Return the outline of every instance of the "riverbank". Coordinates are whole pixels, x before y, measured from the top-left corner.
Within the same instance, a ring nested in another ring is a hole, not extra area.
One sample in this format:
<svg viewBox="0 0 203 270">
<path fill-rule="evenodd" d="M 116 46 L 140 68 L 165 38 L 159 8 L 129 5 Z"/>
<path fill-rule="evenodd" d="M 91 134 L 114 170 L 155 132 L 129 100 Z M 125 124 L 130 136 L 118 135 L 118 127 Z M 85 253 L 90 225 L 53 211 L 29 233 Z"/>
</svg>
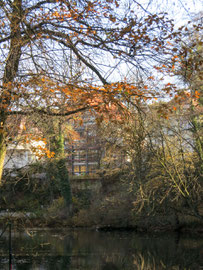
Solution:
<svg viewBox="0 0 203 270">
<path fill-rule="evenodd" d="M 184 232 L 198 234 L 203 234 L 203 225 L 201 221 L 196 218 L 193 218 L 185 216 L 179 216 L 177 224 L 177 217 L 171 216 L 146 216 L 148 217 L 138 216 L 134 217 L 134 219 L 122 221 L 121 219 L 117 219 L 111 220 L 107 219 L 103 219 L 103 222 L 98 223 L 96 220 L 89 219 L 85 216 L 81 217 L 80 223 L 77 216 L 61 217 L 44 215 L 38 216 L 34 213 L 12 212 L 0 212 L 0 227 L 2 228 L 9 222 L 11 222 L 12 226 L 17 229 L 34 228 L 47 228 L 54 229 L 58 228 L 71 229 L 80 228 L 89 229 L 97 231 L 103 231 L 107 232 L 112 231 L 123 231 L 146 232 L 177 232 L 181 233 Z"/>
<path fill-rule="evenodd" d="M 1 188 L 0 193 L 0 226 L 12 221 L 13 226 L 19 228 L 33 227 L 46 228 L 90 228 L 94 230 L 110 231 L 115 230 L 131 230 L 141 232 L 160 232 L 164 231 L 193 232 L 200 234 L 203 232 L 203 225 L 202 212 L 203 206 L 201 200 L 195 201 L 189 205 L 185 199 L 177 198 L 176 202 L 168 199 L 160 202 L 160 195 L 157 191 L 152 200 L 140 197 L 139 186 L 132 185 L 132 181 L 127 178 L 125 174 L 116 169 L 110 174 L 106 174 L 99 178 L 74 178 L 70 180 L 72 193 L 72 203 L 71 208 L 66 206 L 66 202 L 59 192 L 59 187 L 50 186 L 49 180 L 44 180 L 28 178 L 27 180 L 23 178 L 16 182 L 16 179 L 9 179 Z"/>
</svg>

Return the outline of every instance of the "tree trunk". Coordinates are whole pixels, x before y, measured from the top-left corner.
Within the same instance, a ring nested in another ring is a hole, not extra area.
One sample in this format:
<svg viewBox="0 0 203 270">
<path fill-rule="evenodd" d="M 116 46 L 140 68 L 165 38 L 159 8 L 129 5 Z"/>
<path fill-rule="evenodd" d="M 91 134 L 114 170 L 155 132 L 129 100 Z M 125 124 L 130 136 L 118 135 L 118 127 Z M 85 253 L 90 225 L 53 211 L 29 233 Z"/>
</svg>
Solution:
<svg viewBox="0 0 203 270">
<path fill-rule="evenodd" d="M 65 199 L 66 205 L 69 209 L 69 212 L 71 212 L 72 202 L 72 197 L 70 184 L 69 175 L 66 165 L 65 159 L 64 142 L 64 135 L 62 131 L 62 125 L 59 119 L 59 131 L 57 143 L 58 143 L 58 159 L 57 164 L 56 162 L 58 172 L 58 176 L 60 183 L 60 185 L 61 193 L 64 199 Z"/>
<path fill-rule="evenodd" d="M 193 116 L 193 115 L 195 112 L 193 105 L 191 109 L 192 113 L 192 122 L 191 120 L 193 127 L 193 135 L 196 148 L 196 149 L 198 156 L 198 160 L 197 168 L 201 175 L 203 172 L 203 155 L 202 142 L 202 138 L 200 136 L 201 128 L 200 119 L 198 124 L 198 120 L 196 116 Z"/>
<path fill-rule="evenodd" d="M 55 152 L 55 158 L 51 160 L 49 168 L 48 174 L 50 174 L 55 181 L 59 185 L 58 187 L 60 191 L 62 197 L 64 198 L 66 206 L 69 210 L 68 209 L 69 214 L 71 213 L 72 203 L 72 194 L 70 185 L 69 174 L 66 165 L 64 146 L 64 135 L 62 129 L 62 124 L 60 119 L 55 119 L 55 124 L 57 124 L 57 133 L 58 133 L 51 141 L 51 150 Z"/>
<path fill-rule="evenodd" d="M 4 163 L 6 152 L 6 145 L 4 140 L 4 136 L 3 129 L 0 128 L 0 133 L 1 131 L 0 136 L 0 186 L 2 183 L 2 176 Z"/>
<path fill-rule="evenodd" d="M 3 80 L 3 90 L 0 96 L 0 183 L 2 176 L 4 161 L 6 152 L 6 134 L 5 129 L 7 117 L 7 113 L 11 104 L 12 96 L 12 91 L 14 86 L 13 84 L 18 70 L 21 53 L 22 44 L 21 35 L 20 24 L 22 16 L 22 0 L 14 0 L 12 4 L 13 8 L 10 21 L 11 37 L 10 46 L 8 56 L 5 65 Z"/>
</svg>

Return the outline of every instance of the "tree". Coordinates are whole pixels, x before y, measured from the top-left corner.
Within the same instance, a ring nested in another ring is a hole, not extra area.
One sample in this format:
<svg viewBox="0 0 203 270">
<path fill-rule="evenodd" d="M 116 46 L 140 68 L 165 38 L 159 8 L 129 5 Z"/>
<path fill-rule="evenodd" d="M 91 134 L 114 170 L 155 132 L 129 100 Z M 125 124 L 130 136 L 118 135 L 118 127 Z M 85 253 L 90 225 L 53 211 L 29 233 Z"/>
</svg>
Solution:
<svg viewBox="0 0 203 270">
<path fill-rule="evenodd" d="M 160 191 L 163 190 L 162 194 L 159 192 L 159 199 L 162 204 L 170 210 L 171 209 L 178 213 L 194 216 L 201 219 L 200 209 L 202 192 L 200 177 L 201 178 L 200 170 L 197 174 L 196 167 L 196 163 L 198 159 L 198 155 L 193 140 L 193 133 L 190 128 L 190 109 L 188 106 L 188 100 L 185 103 L 178 106 L 171 116 L 169 120 L 158 119 L 154 118 L 153 121 L 155 124 L 155 132 L 150 137 L 151 146 L 150 148 L 154 155 L 152 174 L 153 178 L 158 184 L 157 186 Z M 157 200 L 156 195 L 154 198 Z"/>
<path fill-rule="evenodd" d="M 101 110 L 110 102 L 120 103 L 130 95 L 146 95 L 141 90 L 123 82 L 118 83 L 110 77 L 119 66 L 122 68 L 127 62 L 131 69 L 132 67 L 144 72 L 154 62 L 164 63 L 169 60 L 174 52 L 167 42 L 172 39 L 178 40 L 178 33 L 174 31 L 173 24 L 164 14 L 153 14 L 147 13 L 141 16 L 135 11 L 125 7 L 123 3 L 119 4 L 116 0 L 95 1 L 49 0 L 38 0 L 34 1 L 22 0 L 2 0 L 0 4 L 1 30 L 0 36 L 1 56 L 1 68 L 0 73 L 1 79 L 0 110 L 0 179 L 1 177 L 8 138 L 7 133 L 7 120 L 9 115 L 29 115 L 33 112 L 49 116 L 66 116 L 91 108 L 97 95 L 101 101 L 94 106 L 102 105 Z M 85 69 L 82 79 L 75 81 L 71 81 L 71 73 L 63 72 L 62 59 L 70 57 L 71 54 L 74 65 L 83 64 Z M 147 59 L 151 59 L 147 64 Z"/>
<path fill-rule="evenodd" d="M 112 172 L 115 165 L 120 168 L 120 175 L 127 186 L 131 196 L 136 213 L 155 214 L 175 214 L 178 223 L 178 214 L 189 215 L 201 219 L 202 184 L 201 181 L 201 171 L 197 170 L 198 158 L 199 155 L 193 137 L 193 130 L 191 129 L 190 100 L 186 100 L 177 106 L 176 100 L 172 99 L 168 104 L 159 102 L 148 104 L 137 100 L 134 107 L 130 107 L 131 111 L 130 115 L 121 121 L 113 121 L 101 124 L 101 137 L 107 149 L 104 161 L 104 168 L 106 172 Z M 166 118 L 163 117 L 162 109 L 165 104 L 166 108 L 175 107 L 168 113 Z M 121 156 L 120 163 L 116 164 Z"/>
<path fill-rule="evenodd" d="M 198 154 L 199 160 L 197 163 L 197 169 L 201 175 L 203 172 L 203 155 L 202 130 L 201 107 L 203 104 L 203 88 L 202 83 L 203 75 L 202 71 L 203 63 L 203 47 L 201 37 L 201 12 L 197 18 L 195 18 L 196 24 L 190 29 L 189 33 L 184 33 L 187 37 L 187 41 L 183 42 L 180 54 L 180 60 L 181 70 L 179 67 L 176 72 L 185 83 L 189 94 L 190 102 L 190 117 L 191 129 L 193 133 L 194 142 L 195 146 L 195 150 Z"/>
<path fill-rule="evenodd" d="M 148 121 L 147 108 L 147 104 L 140 100 L 138 101 L 136 98 L 134 107 L 132 107 L 132 103 L 129 107 L 129 113 L 124 119 L 119 117 L 118 113 L 116 118 L 109 121 L 104 120 L 100 126 L 100 135 L 106 150 L 104 157 L 102 162 L 105 169 L 111 169 L 117 167 L 128 171 L 134 187 L 136 187 L 145 181 L 147 170 L 148 158 L 149 150 L 148 152 L 147 134 L 150 130 L 147 130 Z"/>
</svg>

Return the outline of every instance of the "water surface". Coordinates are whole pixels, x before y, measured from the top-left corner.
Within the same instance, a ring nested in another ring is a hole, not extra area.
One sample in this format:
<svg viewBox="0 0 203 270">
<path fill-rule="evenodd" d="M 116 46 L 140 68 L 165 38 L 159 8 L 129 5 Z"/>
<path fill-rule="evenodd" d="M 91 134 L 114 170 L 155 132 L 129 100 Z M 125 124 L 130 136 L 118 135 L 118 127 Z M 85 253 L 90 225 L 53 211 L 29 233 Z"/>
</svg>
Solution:
<svg viewBox="0 0 203 270">
<path fill-rule="evenodd" d="M 33 270 L 43 269 L 48 270 L 115 270 L 160 270 L 164 269 L 171 270 L 203 270 L 203 265 L 201 260 L 203 239 L 199 236 L 184 235 L 164 233 L 165 234 L 139 234 L 132 232 L 101 232 L 86 230 L 56 230 L 29 230 L 26 232 L 12 232 L 12 252 L 13 256 L 12 265 L 12 269 Z M 8 269 L 8 234 L 0 238 L 0 270 Z"/>
</svg>

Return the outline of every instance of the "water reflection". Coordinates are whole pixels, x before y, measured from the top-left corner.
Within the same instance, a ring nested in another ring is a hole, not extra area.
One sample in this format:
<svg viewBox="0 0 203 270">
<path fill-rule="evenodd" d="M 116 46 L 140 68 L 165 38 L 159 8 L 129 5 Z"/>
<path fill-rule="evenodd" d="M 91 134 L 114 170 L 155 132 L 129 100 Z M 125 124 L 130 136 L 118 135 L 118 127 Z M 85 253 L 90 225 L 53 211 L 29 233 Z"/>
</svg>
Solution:
<svg viewBox="0 0 203 270">
<path fill-rule="evenodd" d="M 13 252 L 13 269 L 30 270 L 38 269 L 63 270 L 63 269 L 70 270 L 135 270 L 157 270 L 161 269 L 178 270 L 197 270 L 202 269 L 201 258 L 201 247 L 203 242 L 200 237 L 197 238 L 186 235 L 166 234 L 160 235 L 154 235 L 138 234 L 130 232 L 98 232 L 85 230 L 65 231 L 39 231 L 37 230 L 20 233 L 14 232 L 12 236 Z M 0 269 L 8 269 L 8 240 L 6 235 L 0 241 Z"/>
</svg>

